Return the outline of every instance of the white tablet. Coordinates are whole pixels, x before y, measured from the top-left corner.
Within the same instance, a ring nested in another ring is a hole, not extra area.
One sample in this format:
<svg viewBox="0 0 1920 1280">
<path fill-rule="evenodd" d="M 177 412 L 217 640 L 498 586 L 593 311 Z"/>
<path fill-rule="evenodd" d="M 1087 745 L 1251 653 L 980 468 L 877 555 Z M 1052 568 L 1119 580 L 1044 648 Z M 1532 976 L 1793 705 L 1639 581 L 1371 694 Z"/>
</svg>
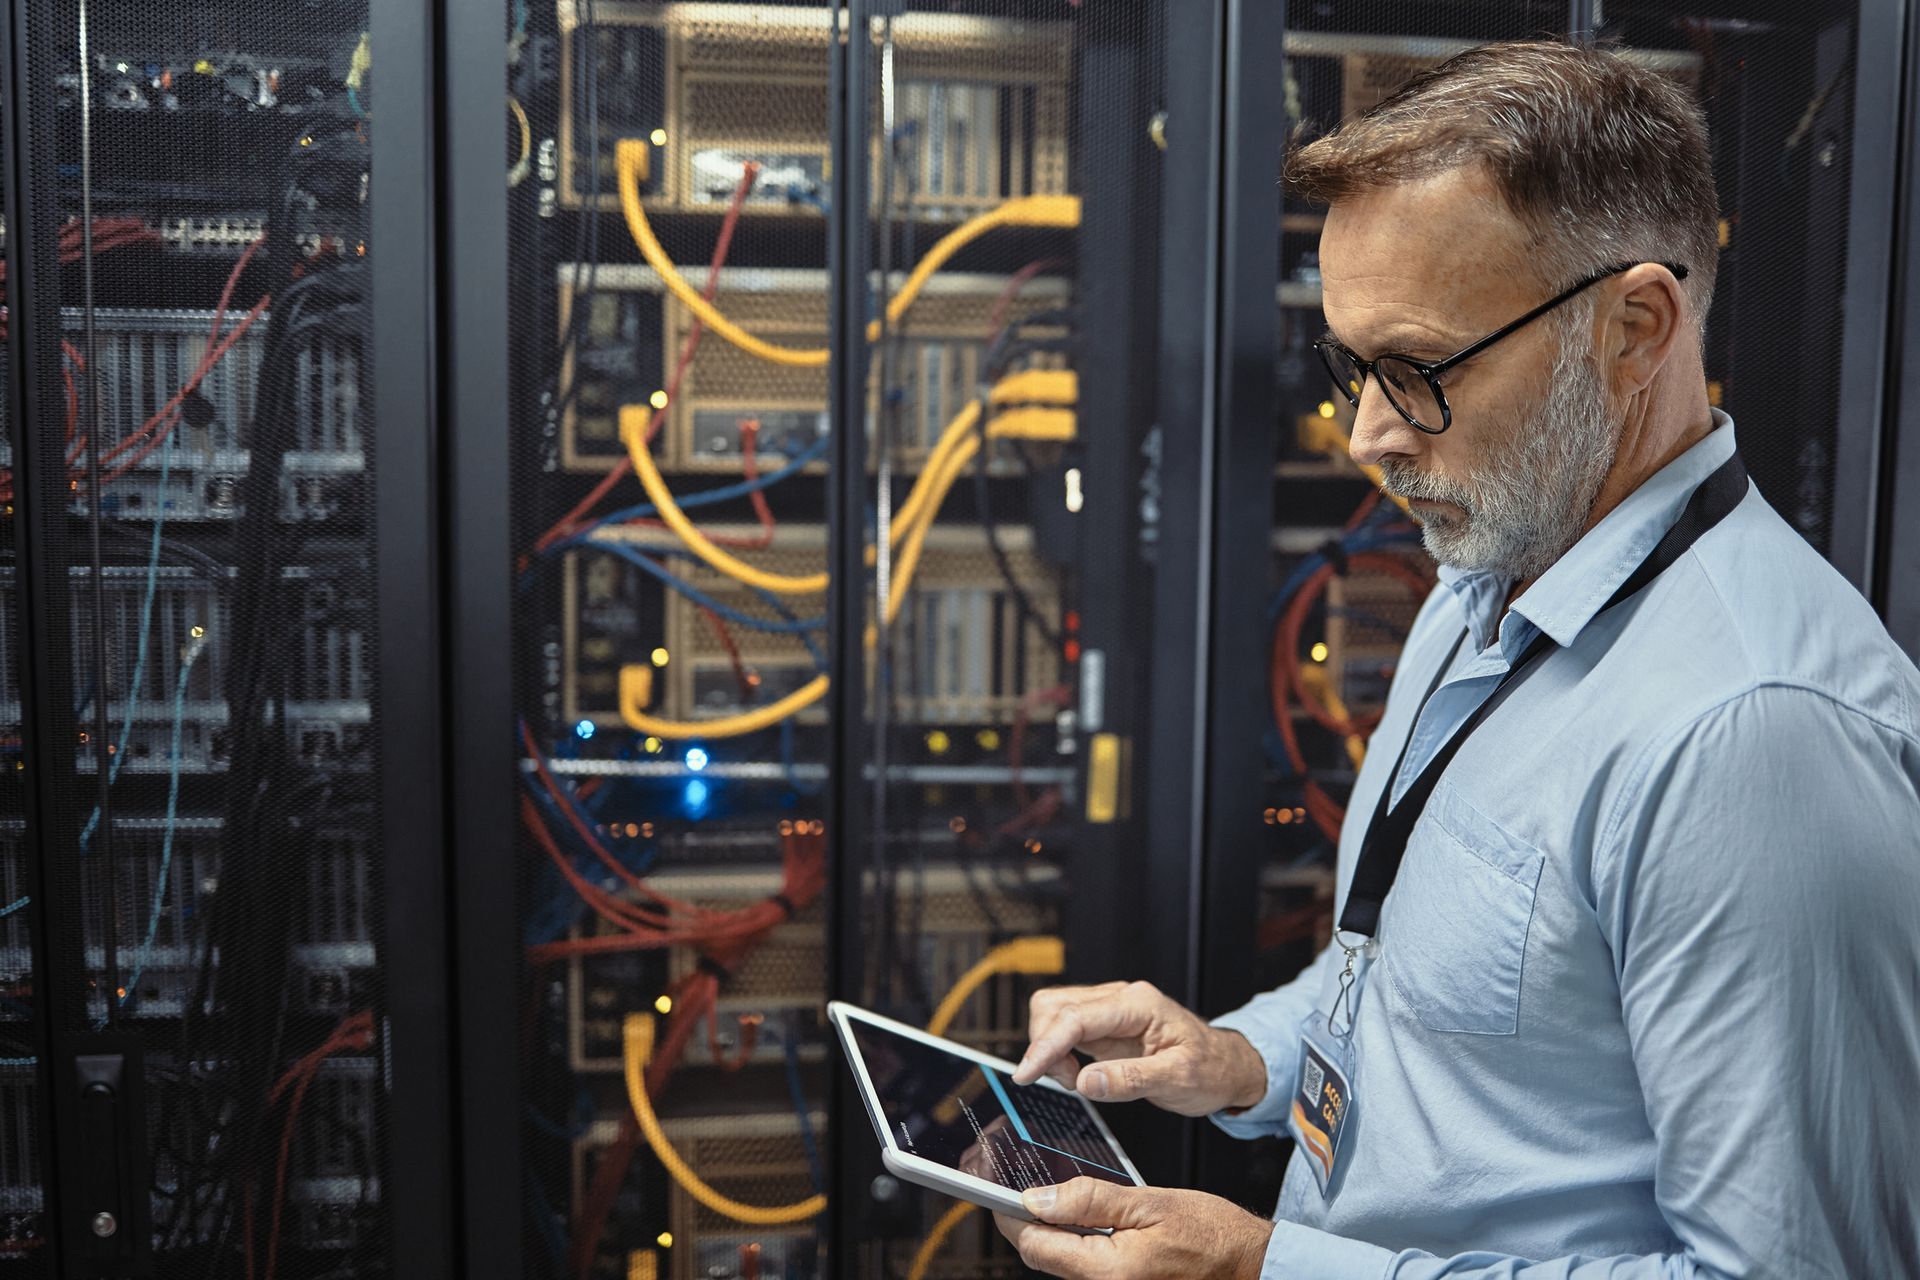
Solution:
<svg viewBox="0 0 1920 1280">
<path fill-rule="evenodd" d="M 1027 1087 L 1013 1083 L 1010 1063 L 843 1002 L 831 1002 L 827 1011 L 839 1034 L 882 1147 L 884 1165 L 899 1178 L 1020 1218 L 1030 1219 L 1019 1198 L 1023 1189 L 1091 1176 L 1126 1185 L 1145 1185 L 1089 1100 L 1047 1077 Z"/>
</svg>

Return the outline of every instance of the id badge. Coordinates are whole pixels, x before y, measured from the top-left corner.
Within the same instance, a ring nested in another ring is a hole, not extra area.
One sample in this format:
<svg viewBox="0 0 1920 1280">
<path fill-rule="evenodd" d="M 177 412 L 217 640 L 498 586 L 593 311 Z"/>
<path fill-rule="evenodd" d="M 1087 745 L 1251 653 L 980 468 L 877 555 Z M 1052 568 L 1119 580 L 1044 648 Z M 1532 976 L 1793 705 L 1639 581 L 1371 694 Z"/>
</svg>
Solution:
<svg viewBox="0 0 1920 1280">
<path fill-rule="evenodd" d="M 1317 1009 L 1300 1023 L 1301 1042 L 1294 1090 L 1289 1109 L 1287 1126 L 1311 1170 L 1323 1198 L 1328 1198 L 1341 1155 L 1343 1139 L 1351 1123 L 1355 1098 L 1356 1054 L 1354 1046 L 1355 1017 L 1370 965 L 1378 950 L 1372 938 L 1349 947 L 1336 932 L 1335 941 L 1346 953 L 1346 965 L 1319 1001 L 1333 1012 Z"/>
<path fill-rule="evenodd" d="M 1326 1198 L 1341 1153 L 1342 1141 L 1350 1121 L 1354 1097 L 1350 1047 L 1326 1033 L 1326 1014 L 1316 1012 L 1303 1021 L 1296 1083 L 1289 1110 L 1288 1127 L 1313 1174 L 1322 1196 Z"/>
</svg>

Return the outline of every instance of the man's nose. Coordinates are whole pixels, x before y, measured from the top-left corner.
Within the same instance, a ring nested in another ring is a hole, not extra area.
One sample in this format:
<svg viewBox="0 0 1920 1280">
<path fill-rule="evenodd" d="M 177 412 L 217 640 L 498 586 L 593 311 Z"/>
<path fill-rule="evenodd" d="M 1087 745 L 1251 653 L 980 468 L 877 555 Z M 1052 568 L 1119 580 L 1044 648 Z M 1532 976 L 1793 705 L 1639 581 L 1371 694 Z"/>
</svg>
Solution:
<svg viewBox="0 0 1920 1280">
<path fill-rule="evenodd" d="M 1416 455 L 1424 449 L 1423 434 L 1406 422 L 1389 401 L 1375 376 L 1369 376 L 1364 383 L 1350 438 L 1349 453 L 1355 463 L 1365 466 L 1378 466 L 1386 459 Z"/>
</svg>

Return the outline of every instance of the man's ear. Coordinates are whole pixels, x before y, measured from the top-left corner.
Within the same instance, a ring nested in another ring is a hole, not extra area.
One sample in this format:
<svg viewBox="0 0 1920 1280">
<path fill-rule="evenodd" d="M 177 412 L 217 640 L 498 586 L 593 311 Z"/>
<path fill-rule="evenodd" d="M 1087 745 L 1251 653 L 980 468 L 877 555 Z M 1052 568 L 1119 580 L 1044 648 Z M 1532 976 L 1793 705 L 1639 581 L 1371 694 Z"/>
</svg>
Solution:
<svg viewBox="0 0 1920 1280">
<path fill-rule="evenodd" d="M 1668 267 L 1655 263 L 1641 263 L 1622 275 L 1611 295 L 1611 305 L 1603 304 L 1595 318 L 1601 329 L 1601 354 L 1618 392 L 1625 398 L 1646 388 L 1673 354 L 1678 343 L 1689 339 L 1692 329 L 1688 300 L 1678 279 Z"/>
</svg>

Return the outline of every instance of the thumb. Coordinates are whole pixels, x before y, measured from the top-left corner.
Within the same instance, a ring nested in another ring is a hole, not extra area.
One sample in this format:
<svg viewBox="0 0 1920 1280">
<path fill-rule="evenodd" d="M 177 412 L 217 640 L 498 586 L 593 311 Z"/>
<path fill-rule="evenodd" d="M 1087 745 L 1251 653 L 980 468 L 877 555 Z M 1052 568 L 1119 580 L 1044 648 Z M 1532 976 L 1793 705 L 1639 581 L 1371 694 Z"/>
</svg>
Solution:
<svg viewBox="0 0 1920 1280">
<path fill-rule="evenodd" d="M 1125 1186 L 1097 1178 L 1082 1176 L 1061 1184 L 1029 1188 L 1022 1195 L 1023 1206 L 1043 1223 L 1090 1227 L 1132 1228 L 1146 1225 L 1154 1219 L 1151 1209 L 1155 1192 L 1150 1188 Z"/>
</svg>

